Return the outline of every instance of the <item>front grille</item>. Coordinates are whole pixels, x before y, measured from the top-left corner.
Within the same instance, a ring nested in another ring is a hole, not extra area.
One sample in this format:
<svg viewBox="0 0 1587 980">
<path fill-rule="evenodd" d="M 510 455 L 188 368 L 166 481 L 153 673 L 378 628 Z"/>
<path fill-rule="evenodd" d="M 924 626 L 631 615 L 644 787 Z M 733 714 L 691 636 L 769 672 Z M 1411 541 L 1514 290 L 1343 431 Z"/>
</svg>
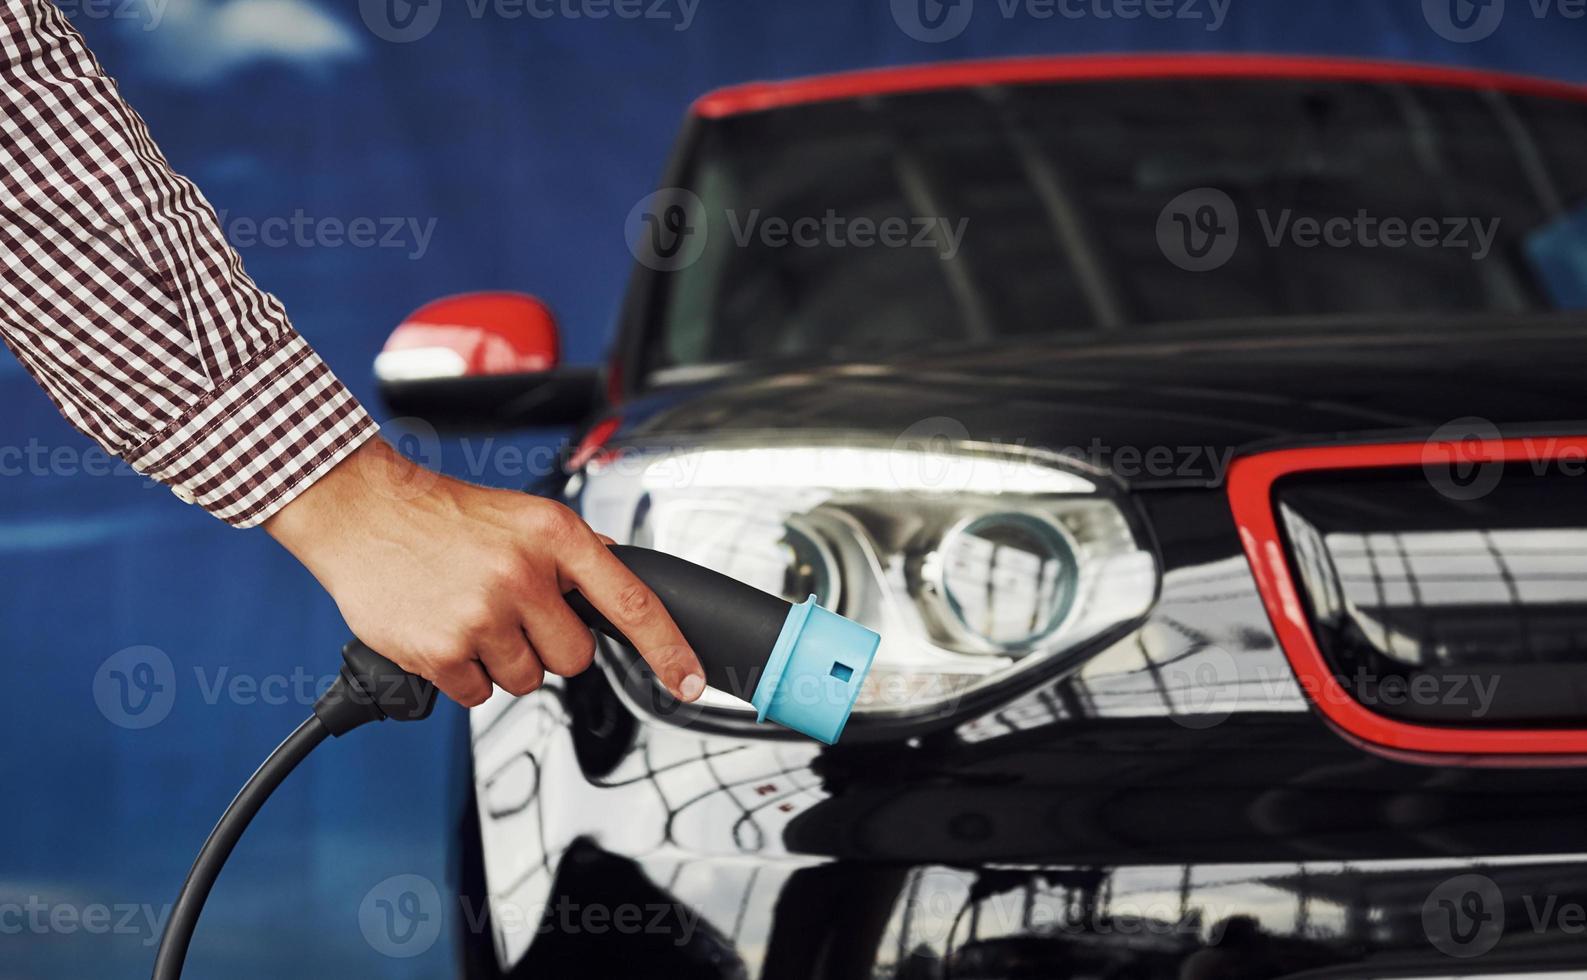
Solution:
<svg viewBox="0 0 1587 980">
<path fill-rule="evenodd" d="M 1235 459 L 1227 478 L 1230 504 L 1259 592 L 1295 677 L 1318 713 L 1359 745 L 1416 761 L 1486 765 L 1587 764 L 1587 435 L 1427 441 L 1285 449 Z"/>
<path fill-rule="evenodd" d="M 1471 495 L 1430 479 L 1420 467 L 1352 472 L 1313 472 L 1284 477 L 1273 486 L 1279 524 L 1318 648 L 1338 679 L 1359 700 L 1383 714 L 1423 722 L 1470 726 L 1587 723 L 1587 480 L 1554 464 L 1513 463 L 1483 492 Z"/>
</svg>

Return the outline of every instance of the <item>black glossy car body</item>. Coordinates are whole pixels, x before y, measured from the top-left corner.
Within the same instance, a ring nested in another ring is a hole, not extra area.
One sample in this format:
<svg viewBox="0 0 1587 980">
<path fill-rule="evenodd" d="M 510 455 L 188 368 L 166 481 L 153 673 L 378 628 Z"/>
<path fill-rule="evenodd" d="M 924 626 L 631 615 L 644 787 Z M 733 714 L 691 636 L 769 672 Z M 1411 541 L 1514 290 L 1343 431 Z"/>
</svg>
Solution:
<svg viewBox="0 0 1587 980">
<path fill-rule="evenodd" d="M 1455 420 L 1477 420 L 1502 438 L 1570 438 L 1585 433 L 1583 318 L 1555 310 L 1557 289 L 1511 270 L 1525 290 L 1467 302 L 1447 295 L 1490 273 L 1441 265 L 1417 288 L 1382 281 L 1425 272 L 1357 249 L 1313 264 L 1261 251 L 1234 278 L 1206 282 L 1152 254 L 1155 215 L 1182 186 L 1136 173 L 1155 193 L 1122 203 L 1066 160 L 1070 208 L 1137 214 L 1149 233 L 1127 240 L 1090 223 L 1092 257 L 1047 291 L 1034 287 L 983 314 L 1020 329 L 845 349 L 822 338 L 790 353 L 727 337 L 716 354 L 683 364 L 665 350 L 667 271 L 639 269 L 619 342 L 615 404 L 601 451 L 646 453 L 679 446 L 890 445 L 924 419 L 951 418 L 977 447 L 1083 471 L 1138 531 L 1157 568 L 1149 611 L 1005 683 L 980 686 L 940 710 L 856 720 L 833 748 L 782 737 L 730 712 L 679 713 L 654 699 L 624 650 L 606 648 L 596 669 L 523 699 L 494 701 L 473 713 L 472 752 L 478 812 L 465 823 L 465 887 L 489 892 L 494 920 L 469 948 L 472 972 L 530 977 L 1353 977 L 1546 974 L 1580 965 L 1587 891 L 1587 773 L 1548 740 L 1587 723 L 1581 698 L 1420 719 L 1436 730 L 1500 728 L 1537 733 L 1535 752 L 1484 755 L 1406 752 L 1341 729 L 1298 682 L 1229 502 L 1230 461 L 1298 447 L 1425 443 Z M 1506 480 L 1549 479 L 1547 493 L 1470 495 L 1429 492 L 1426 467 L 1393 469 L 1400 488 L 1283 486 L 1272 504 L 1335 535 L 1322 546 L 1339 570 L 1349 541 L 1365 541 L 1376 586 L 1423 588 L 1413 602 L 1351 602 L 1360 622 L 1397 624 L 1381 650 L 1369 626 L 1325 642 L 1329 655 L 1397 661 L 1394 642 L 1425 643 L 1423 663 L 1462 666 L 1460 638 L 1499 636 L 1498 673 L 1519 659 L 1571 684 L 1587 647 L 1583 602 L 1572 594 L 1533 601 L 1527 576 L 1573 580 L 1585 570 L 1570 529 L 1587 525 L 1587 484 L 1541 465 Z M 1438 114 L 1446 98 L 1543 100 L 1587 126 L 1587 111 L 1546 88 L 1372 66 L 1146 62 L 1074 78 L 1075 67 L 986 68 L 981 80 L 888 76 L 794 93 L 760 86 L 702 101 L 668 180 L 698 188 L 702 147 L 733 144 L 727 121 L 831 105 L 909 131 L 925 109 L 888 102 L 946 91 L 1002 107 L 1021 85 L 1105 105 L 1120 125 L 1151 126 L 1158 106 L 1195 104 L 1197 91 L 1241 97 L 1279 90 L 1334 140 L 1305 178 L 1284 172 L 1271 193 L 1315 204 L 1350 143 L 1356 102 Z M 1453 532 L 1480 536 L 1499 571 L 1472 571 L 1439 547 Z M 1066 330 L 1025 320 L 1073 301 L 1092 317 Z M 597 476 L 581 470 L 549 489 L 580 506 Z M 1359 306 L 1306 292 L 1361 279 Z M 1512 247 L 1548 215 L 1523 216 L 1507 201 Z M 1303 570 L 1305 607 L 1315 621 L 1324 602 Z M 1534 542 L 1562 542 L 1541 566 L 1531 556 Z M 1391 619 L 1388 607 L 1427 614 L 1411 626 Z M 1441 599 L 1440 568 L 1460 587 Z"/>
</svg>

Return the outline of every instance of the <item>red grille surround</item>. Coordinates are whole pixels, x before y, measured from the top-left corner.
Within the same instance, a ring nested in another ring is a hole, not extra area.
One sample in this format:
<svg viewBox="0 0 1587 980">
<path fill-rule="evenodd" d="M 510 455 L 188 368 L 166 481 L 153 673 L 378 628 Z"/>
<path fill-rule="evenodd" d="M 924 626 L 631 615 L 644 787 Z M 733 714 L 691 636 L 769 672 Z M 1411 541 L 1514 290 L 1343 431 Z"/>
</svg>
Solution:
<svg viewBox="0 0 1587 980">
<path fill-rule="evenodd" d="M 1587 717 L 1581 729 L 1528 729 L 1435 727 L 1388 718 L 1357 702 L 1339 682 L 1315 640 L 1279 531 L 1273 500 L 1273 485 L 1283 477 L 1300 473 L 1439 466 L 1457 461 L 1474 464 L 1587 459 L 1587 435 L 1527 438 L 1332 446 L 1279 450 L 1243 457 L 1233 462 L 1228 475 L 1228 494 L 1236 525 L 1265 606 L 1285 654 L 1307 698 L 1328 721 L 1354 742 L 1401 757 L 1442 756 L 1441 762 L 1461 761 L 1489 765 L 1524 765 L 1532 762 L 1587 764 Z"/>
</svg>

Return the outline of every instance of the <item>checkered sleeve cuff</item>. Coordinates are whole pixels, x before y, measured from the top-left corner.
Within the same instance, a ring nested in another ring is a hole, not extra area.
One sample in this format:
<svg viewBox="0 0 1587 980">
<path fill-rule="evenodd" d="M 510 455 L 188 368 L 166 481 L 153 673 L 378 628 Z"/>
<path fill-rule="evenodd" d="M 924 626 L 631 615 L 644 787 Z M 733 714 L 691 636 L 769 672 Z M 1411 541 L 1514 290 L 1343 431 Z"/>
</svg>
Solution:
<svg viewBox="0 0 1587 980">
<path fill-rule="evenodd" d="M 270 517 L 376 433 L 377 426 L 353 396 L 298 334 L 290 331 L 215 389 L 211 397 L 168 429 L 155 435 L 125 456 L 136 470 L 168 485 L 179 499 L 201 506 L 215 516 L 237 527 L 253 527 Z"/>
</svg>

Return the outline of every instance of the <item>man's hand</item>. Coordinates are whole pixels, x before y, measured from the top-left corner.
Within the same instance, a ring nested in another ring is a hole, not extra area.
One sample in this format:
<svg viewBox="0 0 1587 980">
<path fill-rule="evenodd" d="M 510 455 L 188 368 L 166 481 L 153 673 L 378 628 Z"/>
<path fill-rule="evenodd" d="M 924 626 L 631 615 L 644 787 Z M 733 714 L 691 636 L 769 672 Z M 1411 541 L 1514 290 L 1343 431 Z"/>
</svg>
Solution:
<svg viewBox="0 0 1587 980">
<path fill-rule="evenodd" d="M 576 588 L 631 640 L 672 694 L 690 702 L 704 690 L 703 672 L 696 656 L 654 594 L 609 552 L 602 540 L 572 511 L 557 503 L 516 492 L 482 488 L 447 478 L 414 465 L 381 439 L 375 437 L 267 521 L 264 528 L 304 564 L 334 599 L 355 636 L 405 669 L 426 677 L 457 702 L 473 707 L 491 695 L 491 682 L 517 696 L 538 689 L 546 671 L 568 677 L 588 668 L 594 653 L 594 637 L 563 600 L 563 593 Z"/>
</svg>

